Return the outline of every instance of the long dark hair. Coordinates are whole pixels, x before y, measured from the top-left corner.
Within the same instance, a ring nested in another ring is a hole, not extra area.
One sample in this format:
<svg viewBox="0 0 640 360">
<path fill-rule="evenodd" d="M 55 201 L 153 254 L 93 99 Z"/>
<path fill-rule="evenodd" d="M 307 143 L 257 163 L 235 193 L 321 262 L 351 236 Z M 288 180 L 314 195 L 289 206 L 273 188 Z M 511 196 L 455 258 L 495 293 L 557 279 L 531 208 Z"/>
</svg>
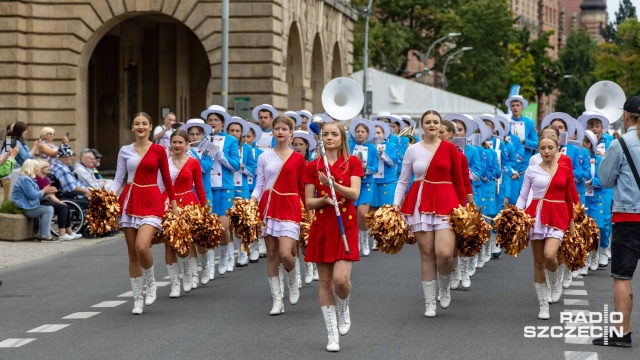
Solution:
<svg viewBox="0 0 640 360">
<path fill-rule="evenodd" d="M 27 124 L 21 121 L 17 121 L 14 125 L 13 130 L 11 133 L 11 135 L 16 137 L 16 139 L 24 143 L 24 139 L 22 139 L 22 135 L 25 130 L 27 130 Z"/>
<path fill-rule="evenodd" d="M 305 143 L 307 147 L 307 151 L 305 152 L 304 157 L 305 161 L 308 162 L 310 161 L 310 145 L 307 139 L 306 139 L 302 137 L 294 137 L 294 139 L 301 139 Z"/>
</svg>

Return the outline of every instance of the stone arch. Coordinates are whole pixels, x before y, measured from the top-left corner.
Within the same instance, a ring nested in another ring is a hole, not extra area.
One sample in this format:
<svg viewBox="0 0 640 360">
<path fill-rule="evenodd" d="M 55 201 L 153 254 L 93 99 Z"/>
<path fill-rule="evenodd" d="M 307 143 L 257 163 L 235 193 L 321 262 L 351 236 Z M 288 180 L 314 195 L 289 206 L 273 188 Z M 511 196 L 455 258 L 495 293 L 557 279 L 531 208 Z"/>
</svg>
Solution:
<svg viewBox="0 0 640 360">
<path fill-rule="evenodd" d="M 320 34 L 318 32 L 314 39 L 311 60 L 311 78 L 312 106 L 314 112 L 321 112 L 323 108 L 321 99 L 322 91 L 326 82 L 325 59 L 325 53 Z"/>
<path fill-rule="evenodd" d="M 332 69 L 331 67 L 332 73 L 331 78 L 334 79 L 332 78 L 342 77 L 344 73 L 343 71 L 342 62 L 342 55 L 341 50 L 339 44 L 339 42 L 336 42 L 334 46 L 332 56 L 333 56 L 332 63 Z"/>
<path fill-rule="evenodd" d="M 205 59 L 200 59 L 198 66 L 200 71 L 196 74 L 176 74 L 176 76 L 191 77 L 198 89 L 202 89 L 202 93 L 194 94 L 210 101 L 213 92 L 212 67 L 215 62 L 215 44 L 219 42 L 219 37 L 214 37 L 215 30 L 207 26 L 207 13 L 213 13 L 213 4 L 188 1 L 167 1 L 163 2 L 151 1 L 125 2 L 124 8 L 112 7 L 105 0 L 96 5 L 95 9 L 108 9 L 101 11 L 97 10 L 99 23 L 92 26 L 92 30 L 89 34 L 79 55 L 76 68 L 76 96 L 75 103 L 76 133 L 77 143 L 82 147 L 87 147 L 91 142 L 89 130 L 89 102 L 90 64 L 91 59 L 99 43 L 109 32 L 128 21 L 132 21 L 140 17 L 164 17 L 178 24 L 194 38 L 194 43 L 202 49 L 197 54 L 204 54 Z M 189 87 L 179 86 L 176 90 L 175 107 L 180 108 L 190 108 Z M 119 128 L 127 127 L 129 119 L 126 118 L 126 110 L 121 109 L 117 115 Z M 121 131 L 118 137 L 109 140 L 117 144 L 122 144 L 130 141 L 129 135 Z M 179 120 L 184 121 L 190 117 L 195 117 L 196 108 L 184 113 Z M 115 100 L 121 103 L 128 100 L 121 96 Z M 156 125 L 160 120 L 158 116 L 153 116 Z M 178 49 L 182 48 L 182 44 L 177 44 Z M 125 69 L 129 64 L 121 64 Z M 160 108 L 154 110 L 160 114 Z"/>
<path fill-rule="evenodd" d="M 302 47 L 302 43 L 299 29 L 296 22 L 292 22 L 289 33 L 286 56 L 286 78 L 288 90 L 288 100 L 287 109 L 297 111 L 303 108 L 303 98 L 304 94 L 303 85 L 304 67 Z"/>
</svg>

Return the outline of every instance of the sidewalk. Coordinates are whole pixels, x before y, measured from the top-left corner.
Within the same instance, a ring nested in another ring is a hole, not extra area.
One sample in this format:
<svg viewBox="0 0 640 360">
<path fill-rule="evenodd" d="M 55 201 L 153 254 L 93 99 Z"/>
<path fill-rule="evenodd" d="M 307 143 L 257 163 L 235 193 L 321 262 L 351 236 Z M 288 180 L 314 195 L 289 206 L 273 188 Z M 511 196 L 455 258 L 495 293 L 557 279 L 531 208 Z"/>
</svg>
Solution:
<svg viewBox="0 0 640 360">
<path fill-rule="evenodd" d="M 86 239 L 82 238 L 77 240 L 66 241 L 62 241 L 54 243 L 49 243 L 37 241 L 23 241 L 19 242 L 5 241 L 0 241 L 0 270 L 60 254 L 68 252 L 109 241 L 123 240 L 124 235 L 120 233 L 112 237 L 107 237 L 95 239 Z"/>
</svg>

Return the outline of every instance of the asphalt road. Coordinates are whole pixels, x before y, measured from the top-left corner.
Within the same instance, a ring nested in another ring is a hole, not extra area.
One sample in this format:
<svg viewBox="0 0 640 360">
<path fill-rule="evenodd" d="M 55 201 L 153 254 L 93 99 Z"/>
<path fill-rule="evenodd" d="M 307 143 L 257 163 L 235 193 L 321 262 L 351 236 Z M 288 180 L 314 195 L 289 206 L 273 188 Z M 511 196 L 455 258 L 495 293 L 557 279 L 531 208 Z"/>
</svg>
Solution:
<svg viewBox="0 0 640 360">
<path fill-rule="evenodd" d="M 338 359 L 640 359 L 640 337 L 635 337 L 636 345 L 630 349 L 605 348 L 573 343 L 561 338 L 530 339 L 524 338 L 524 326 L 560 326 L 559 313 L 564 310 L 602 311 L 604 303 L 613 309 L 612 286 L 608 267 L 581 279 L 583 286 L 572 286 L 570 290 L 587 290 L 587 295 L 563 295 L 563 299 L 588 300 L 588 305 L 566 305 L 562 303 L 551 305 L 551 321 L 537 320 L 538 306 L 533 282 L 531 253 L 527 248 L 519 258 L 504 256 L 490 262 L 473 277 L 471 290 L 453 290 L 451 307 L 445 310 L 438 308 L 436 318 L 424 318 L 424 300 L 419 277 L 419 259 L 417 246 L 406 246 L 397 256 L 375 252 L 355 265 L 352 277 L 351 317 L 352 325 L 350 333 L 340 338 L 341 351 L 335 355 L 325 352 L 326 332 L 318 300 L 318 282 L 303 286 L 299 303 L 293 306 L 285 302 L 286 314 L 270 317 L 271 299 L 266 274 L 266 260 L 218 277 L 212 282 L 176 299 L 169 299 L 169 285 L 159 288 L 157 301 L 140 316 L 131 315 L 132 298 L 118 296 L 131 290 L 127 270 L 126 246 L 122 238 L 0 271 L 0 359 L 191 359 Z M 156 279 L 167 283 L 162 248 L 156 245 L 153 250 L 156 261 Z M 86 319 L 62 319 L 78 312 L 100 312 Z M 127 301 L 114 307 L 91 307 L 104 301 Z M 42 325 L 69 325 L 64 327 L 49 327 L 49 332 L 28 332 Z M 631 326 L 640 327 L 640 309 L 636 308 Z M 21 347 L 2 347 L 18 342 L 26 342 Z M 636 279 L 633 286 L 639 290 L 640 281 Z"/>
</svg>

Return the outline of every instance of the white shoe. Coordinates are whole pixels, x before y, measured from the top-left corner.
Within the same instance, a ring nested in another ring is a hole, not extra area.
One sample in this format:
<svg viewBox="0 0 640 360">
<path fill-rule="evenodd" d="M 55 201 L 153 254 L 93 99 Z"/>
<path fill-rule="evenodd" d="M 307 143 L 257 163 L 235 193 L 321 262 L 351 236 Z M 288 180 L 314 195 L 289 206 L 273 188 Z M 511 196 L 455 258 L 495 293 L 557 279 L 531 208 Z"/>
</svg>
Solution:
<svg viewBox="0 0 640 360">
<path fill-rule="evenodd" d="M 424 316 L 427 317 L 436 317 L 436 280 L 431 281 L 422 281 L 423 292 L 425 299 L 425 306 L 426 310 Z"/>
<path fill-rule="evenodd" d="M 360 242 L 363 256 L 369 256 L 370 252 L 368 231 L 359 231 L 360 237 Z"/>
<path fill-rule="evenodd" d="M 610 259 L 611 259 L 611 249 L 610 251 L 611 246 L 610 245 L 606 248 L 605 252 L 606 256 Z"/>
<path fill-rule="evenodd" d="M 459 272 L 460 270 L 460 282 L 462 287 L 466 289 L 468 289 L 469 288 L 471 284 L 469 272 L 469 268 L 470 258 L 466 257 L 460 257 Z"/>
<path fill-rule="evenodd" d="M 338 295 L 334 294 L 335 296 L 336 307 L 338 322 L 338 331 L 340 335 L 344 336 L 349 332 L 351 324 L 350 319 L 349 296 L 345 299 L 341 299 Z"/>
<path fill-rule="evenodd" d="M 189 257 L 190 264 L 191 268 L 191 276 L 192 284 L 191 288 L 193 289 L 197 289 L 198 287 L 199 281 L 198 268 L 198 264 L 197 257 Z"/>
<path fill-rule="evenodd" d="M 538 318 L 546 320 L 550 317 L 549 313 L 548 292 L 547 283 L 534 283 L 537 294 L 540 309 L 539 312 Z"/>
<path fill-rule="evenodd" d="M 149 306 L 155 302 L 156 298 L 157 287 L 155 282 L 154 271 L 154 267 L 152 266 L 148 269 L 143 269 L 143 274 L 147 287 L 147 293 L 145 299 L 145 305 Z"/>
<path fill-rule="evenodd" d="M 306 267 L 305 274 L 305 284 L 310 284 L 313 280 L 313 274 L 314 268 L 312 263 L 305 263 L 305 269 Z"/>
<path fill-rule="evenodd" d="M 249 248 L 250 252 L 249 257 L 249 261 L 252 263 L 257 263 L 259 260 L 260 254 L 259 249 L 259 245 L 257 241 L 255 241 L 250 243 Z"/>
<path fill-rule="evenodd" d="M 294 268 L 294 270 L 285 273 L 288 281 L 288 286 L 289 300 L 291 305 L 295 305 L 298 302 L 300 294 L 296 273 Z"/>
<path fill-rule="evenodd" d="M 461 280 L 460 274 L 459 257 L 454 257 L 453 260 L 453 269 L 450 288 L 453 289 L 457 289 L 460 284 Z"/>
<path fill-rule="evenodd" d="M 598 251 L 590 251 L 589 254 L 589 269 L 592 271 L 596 271 L 598 268 Z"/>
<path fill-rule="evenodd" d="M 248 265 L 249 263 L 249 256 L 248 256 L 246 251 L 239 251 L 238 257 L 238 261 L 237 266 L 240 267 L 244 267 Z"/>
<path fill-rule="evenodd" d="M 258 246 L 259 252 L 259 257 L 266 257 L 267 255 L 267 251 L 265 242 L 264 238 L 259 238 L 259 248 Z"/>
<path fill-rule="evenodd" d="M 228 243 L 228 257 L 227 268 L 227 272 L 233 272 L 235 267 L 235 261 L 234 248 L 235 246 L 233 242 Z"/>
<path fill-rule="evenodd" d="M 482 250 L 482 251 L 476 255 L 476 267 L 477 269 L 481 269 L 484 267 L 485 263 L 485 253 L 484 246 Z"/>
<path fill-rule="evenodd" d="M 74 236 L 75 239 L 79 239 L 83 237 L 83 235 L 78 233 L 74 233 L 76 234 L 72 234 L 70 235 Z"/>
<path fill-rule="evenodd" d="M 557 303 L 560 299 L 563 291 L 562 282 L 562 273 L 560 267 L 554 272 L 550 272 L 552 271 L 546 269 L 546 274 L 549 280 L 548 282 L 551 292 L 551 303 Z"/>
<path fill-rule="evenodd" d="M 477 254 L 469 259 L 469 269 L 468 273 L 471 278 L 474 274 L 475 274 L 478 261 L 478 254 Z"/>
<path fill-rule="evenodd" d="M 63 241 L 68 241 L 76 239 L 73 235 L 67 234 L 63 234 L 65 235 L 58 236 L 58 240 Z"/>
<path fill-rule="evenodd" d="M 313 281 L 319 281 L 319 277 L 317 268 L 317 264 L 313 263 Z"/>
<path fill-rule="evenodd" d="M 223 275 L 227 272 L 228 268 L 228 245 L 226 246 L 219 245 L 218 247 L 219 251 L 219 255 L 218 272 L 219 275 Z"/>
<path fill-rule="evenodd" d="M 179 271 L 179 267 L 177 262 L 171 265 L 167 264 L 167 269 L 170 279 L 171 283 L 170 298 L 180 298 L 180 288 Z"/>
<path fill-rule="evenodd" d="M 608 266 L 609 258 L 606 254 L 606 249 L 602 249 L 602 247 L 599 252 L 600 253 L 599 258 L 598 265 L 600 268 Z"/>
<path fill-rule="evenodd" d="M 294 259 L 295 263 L 295 269 L 294 267 L 298 288 L 301 288 L 302 286 L 301 272 L 300 265 L 299 257 L 297 255 Z"/>
<path fill-rule="evenodd" d="M 197 253 L 197 256 L 198 262 L 202 264 L 202 271 L 200 275 L 200 282 L 202 285 L 206 285 L 209 281 L 209 263 L 207 254 L 205 254 Z"/>
<path fill-rule="evenodd" d="M 565 289 L 569 288 L 572 282 L 572 274 L 571 272 L 566 265 L 562 264 L 561 267 L 563 273 L 562 280 L 562 287 Z"/>
<path fill-rule="evenodd" d="M 180 267 L 181 272 L 183 273 L 182 286 L 184 292 L 187 293 L 191 291 L 192 287 L 191 267 L 191 263 L 189 257 L 183 258 L 178 257 L 178 263 Z"/>
<path fill-rule="evenodd" d="M 134 301 L 134 307 L 131 313 L 138 315 L 143 313 L 144 304 L 143 295 L 143 284 L 144 280 L 142 276 L 137 278 L 130 278 L 130 279 Z"/>
<path fill-rule="evenodd" d="M 485 264 L 489 262 L 491 259 L 491 243 L 492 239 L 490 238 L 487 242 L 484 247 L 484 262 Z"/>
<path fill-rule="evenodd" d="M 588 269 L 589 268 L 585 267 L 583 268 L 582 268 L 578 270 L 571 272 L 571 276 L 574 280 L 575 279 L 579 276 L 581 271 L 582 271 L 584 268 L 586 272 Z"/>
<path fill-rule="evenodd" d="M 273 302 L 272 308 L 269 315 L 277 315 L 281 314 L 285 312 L 284 307 L 280 286 L 280 282 L 279 277 L 275 276 L 268 279 L 269 281 Z"/>
<path fill-rule="evenodd" d="M 328 342 L 326 348 L 327 351 L 333 352 L 337 352 L 340 350 L 339 343 L 339 337 L 337 319 L 336 312 L 336 308 L 333 304 L 329 306 L 324 306 L 321 308 L 322 310 L 328 335 Z"/>
<path fill-rule="evenodd" d="M 207 256 L 209 265 L 209 279 L 210 281 L 214 280 L 215 276 L 215 254 L 214 250 L 210 250 L 207 252 Z"/>
<path fill-rule="evenodd" d="M 584 267 L 579 270 L 579 275 L 585 276 L 589 275 L 588 274 L 589 267 L 587 266 Z"/>
<path fill-rule="evenodd" d="M 438 274 L 440 281 L 440 288 L 442 289 L 441 294 L 440 301 L 440 305 L 443 310 L 449 307 L 451 300 L 450 290 L 451 274 L 446 275 Z"/>
<path fill-rule="evenodd" d="M 375 239 L 371 237 L 372 245 L 371 250 L 376 251 L 378 251 L 377 246 L 377 244 Z"/>
</svg>

